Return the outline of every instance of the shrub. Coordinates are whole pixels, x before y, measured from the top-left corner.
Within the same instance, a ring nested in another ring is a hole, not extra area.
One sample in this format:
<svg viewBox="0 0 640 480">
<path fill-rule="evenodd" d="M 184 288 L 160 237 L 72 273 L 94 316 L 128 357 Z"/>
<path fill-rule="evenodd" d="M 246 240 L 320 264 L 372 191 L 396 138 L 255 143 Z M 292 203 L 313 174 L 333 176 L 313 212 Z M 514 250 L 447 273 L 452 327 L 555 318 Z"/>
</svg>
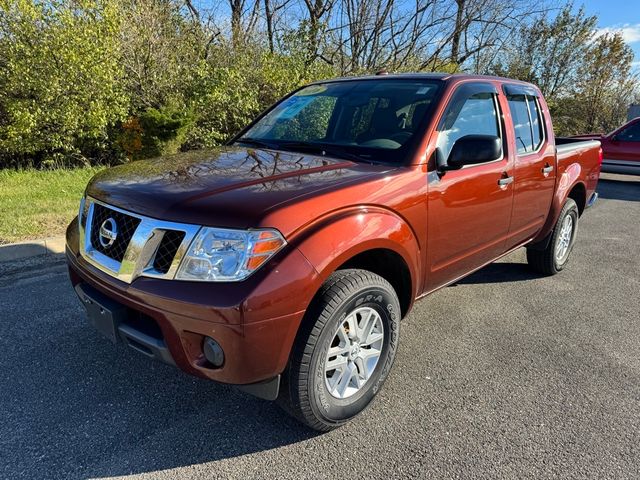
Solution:
<svg viewBox="0 0 640 480">
<path fill-rule="evenodd" d="M 187 132 L 192 123 L 191 116 L 171 107 L 165 107 L 161 109 L 150 108 L 139 116 L 130 118 L 123 124 L 119 144 L 129 159 L 151 158 L 162 155 L 176 153 L 183 143 Z"/>
<path fill-rule="evenodd" d="M 188 134 L 186 148 L 210 147 L 219 144 L 235 134 L 254 119 L 256 115 L 280 98 L 299 86 L 317 79 L 335 76 L 333 69 L 329 66 L 318 62 L 308 65 L 300 58 L 291 55 L 271 54 L 258 46 L 233 50 L 222 47 L 213 52 L 202 69 L 200 79 L 192 98 L 191 108 L 196 118 L 194 127 Z"/>
<path fill-rule="evenodd" d="M 108 128 L 126 117 L 128 99 L 120 84 L 122 69 L 119 62 L 118 45 L 119 15 L 115 3 L 104 0 L 91 0 L 36 2 L 25 0 L 0 0 L 0 153 L 0 166 L 14 165 L 26 161 L 37 164 L 58 163 L 83 155 L 82 149 L 101 149 L 108 140 Z"/>
</svg>

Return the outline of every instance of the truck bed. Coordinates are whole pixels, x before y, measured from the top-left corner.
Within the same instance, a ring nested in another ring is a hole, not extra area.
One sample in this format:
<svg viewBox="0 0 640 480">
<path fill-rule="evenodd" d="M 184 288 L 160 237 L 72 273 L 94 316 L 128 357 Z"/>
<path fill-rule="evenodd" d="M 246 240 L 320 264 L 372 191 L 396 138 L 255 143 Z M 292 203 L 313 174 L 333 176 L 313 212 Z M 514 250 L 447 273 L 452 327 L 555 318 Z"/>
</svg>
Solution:
<svg viewBox="0 0 640 480">
<path fill-rule="evenodd" d="M 587 140 L 575 138 L 563 137 L 556 137 L 555 141 L 558 158 L 558 160 L 574 153 L 582 153 L 588 150 L 593 150 L 595 146 L 600 146 L 600 140 Z"/>
<path fill-rule="evenodd" d="M 583 180 L 586 187 L 586 193 L 587 205 L 590 205 L 596 197 L 595 192 L 599 175 L 601 160 L 601 145 L 599 140 L 581 139 L 556 137 L 557 166 L 559 174 L 570 171 L 575 175 Z"/>
</svg>

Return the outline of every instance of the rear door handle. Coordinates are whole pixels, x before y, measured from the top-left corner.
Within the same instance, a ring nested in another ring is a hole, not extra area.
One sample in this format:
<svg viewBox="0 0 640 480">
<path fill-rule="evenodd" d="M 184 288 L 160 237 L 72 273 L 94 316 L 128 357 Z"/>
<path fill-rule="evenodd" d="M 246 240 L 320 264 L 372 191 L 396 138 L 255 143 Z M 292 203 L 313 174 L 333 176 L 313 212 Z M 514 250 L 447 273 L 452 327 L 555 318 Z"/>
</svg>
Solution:
<svg viewBox="0 0 640 480">
<path fill-rule="evenodd" d="M 502 186 L 506 186 L 512 183 L 514 179 L 512 176 L 503 176 L 502 178 L 498 180 L 498 185 Z"/>
<path fill-rule="evenodd" d="M 542 172 L 546 178 L 553 170 L 554 167 L 549 165 L 548 162 L 543 169 L 542 167 Z"/>
</svg>

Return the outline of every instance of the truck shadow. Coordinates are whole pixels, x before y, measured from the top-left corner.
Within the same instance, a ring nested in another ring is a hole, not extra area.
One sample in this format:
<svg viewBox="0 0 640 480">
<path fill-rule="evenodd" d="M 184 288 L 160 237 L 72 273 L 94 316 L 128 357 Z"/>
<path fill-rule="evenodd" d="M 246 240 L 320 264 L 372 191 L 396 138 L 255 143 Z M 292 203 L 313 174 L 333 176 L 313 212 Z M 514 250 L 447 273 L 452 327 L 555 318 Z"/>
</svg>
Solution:
<svg viewBox="0 0 640 480">
<path fill-rule="evenodd" d="M 226 386 L 188 376 L 172 367 L 150 361 L 122 345 L 113 345 L 94 331 L 87 322 L 77 300 L 62 273 L 57 273 L 49 284 L 46 302 L 24 303 L 26 298 L 14 298 L 15 308 L 10 309 L 6 332 L 0 345 L 4 351 L 0 366 L 6 374 L 0 379 L 0 400 L 4 419 L 0 426 L 0 437 L 12 439 L 13 453 L 5 471 L 22 472 L 27 478 L 97 478 L 153 472 L 238 457 L 306 440 L 317 435 L 288 416 L 273 403 L 257 399 Z M 36 282 L 30 281 L 23 289 L 40 289 Z"/>
<path fill-rule="evenodd" d="M 525 281 L 540 278 L 541 275 L 531 270 L 526 264 L 513 262 L 500 262 L 490 264 L 480 270 L 469 276 L 464 278 L 450 286 L 497 283 L 507 283 L 517 281 Z"/>
</svg>

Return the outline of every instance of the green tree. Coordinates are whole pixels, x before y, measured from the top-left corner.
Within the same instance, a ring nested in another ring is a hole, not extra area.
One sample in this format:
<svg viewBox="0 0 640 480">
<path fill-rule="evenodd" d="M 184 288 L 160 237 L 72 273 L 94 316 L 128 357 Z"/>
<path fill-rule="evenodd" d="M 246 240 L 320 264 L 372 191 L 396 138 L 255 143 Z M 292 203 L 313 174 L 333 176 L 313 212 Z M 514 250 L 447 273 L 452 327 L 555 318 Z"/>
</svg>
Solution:
<svg viewBox="0 0 640 480">
<path fill-rule="evenodd" d="M 583 8 L 574 13 L 572 3 L 563 8 L 555 18 L 550 18 L 546 13 L 520 28 L 513 43 L 505 48 L 502 57 L 494 68 L 494 73 L 534 83 L 539 87 L 549 102 L 553 102 L 555 98 L 572 91 L 579 76 L 579 70 L 586 60 L 589 52 L 597 17 L 587 16 Z"/>
<path fill-rule="evenodd" d="M 108 129 L 126 116 L 128 99 L 122 87 L 123 70 L 120 63 L 118 35 L 120 15 L 116 4 L 105 0 L 88 0 L 35 2 L 26 0 L 0 0 L 0 153 L 0 165 L 14 165 L 27 159 L 37 164 L 46 164 L 75 157 L 83 158 L 86 151 L 104 150 L 106 146 Z"/>
<path fill-rule="evenodd" d="M 157 109 L 169 106 L 177 108 L 184 108 L 193 92 L 194 84 L 197 80 L 205 58 L 205 35 L 200 23 L 184 16 L 180 10 L 178 3 L 170 0 L 141 0 L 133 2 L 121 2 L 120 48 L 125 87 L 131 95 L 131 110 L 135 115 L 151 108 Z"/>
<path fill-rule="evenodd" d="M 606 132 L 614 129 L 624 123 L 628 106 L 634 99 L 638 92 L 637 76 L 631 74 L 631 66 L 634 56 L 632 49 L 625 42 L 620 33 L 601 35 L 591 44 L 584 63 L 580 66 L 574 94 L 559 99 L 555 110 L 559 131 L 574 134 L 588 132 Z"/>
</svg>

